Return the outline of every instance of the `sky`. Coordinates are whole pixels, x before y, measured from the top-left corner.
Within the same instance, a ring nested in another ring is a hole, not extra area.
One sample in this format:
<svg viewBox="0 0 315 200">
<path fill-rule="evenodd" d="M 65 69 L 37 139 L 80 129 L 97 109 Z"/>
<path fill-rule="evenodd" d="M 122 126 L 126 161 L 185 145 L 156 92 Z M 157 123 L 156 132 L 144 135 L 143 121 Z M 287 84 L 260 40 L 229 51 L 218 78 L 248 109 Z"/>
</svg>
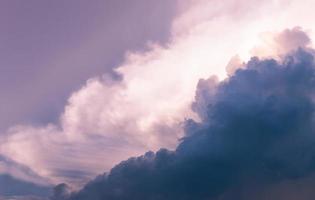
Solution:
<svg viewBox="0 0 315 200">
<path fill-rule="evenodd" d="M 150 41 L 164 44 L 168 39 L 171 21 L 174 16 L 175 2 L 162 0 L 161 2 L 137 0 L 127 7 L 124 1 L 105 0 L 97 0 L 90 3 L 83 1 L 62 1 L 44 2 L 35 0 L 27 1 L 14 1 L 6 0 L 1 2 L 1 36 L 1 90 L 3 94 L 1 100 L 1 129 L 4 130 L 16 123 L 26 123 L 43 124 L 51 122 L 56 122 L 70 94 L 81 87 L 87 79 L 104 73 L 108 73 L 123 61 L 123 57 L 126 51 L 141 51 L 146 49 L 146 43 Z M 19 102 L 22 97 L 23 103 Z M 161 11 L 165 14 L 160 15 Z"/>
<path fill-rule="evenodd" d="M 296 196 L 304 200 L 301 193 L 312 193 L 308 190 L 314 183 L 312 176 L 315 153 L 312 147 L 313 117 L 313 75 L 315 66 L 312 60 L 314 53 L 312 42 L 315 26 L 313 22 L 315 1 L 309 0 L 301 1 L 295 0 L 210 0 L 136 0 L 132 1 L 110 0 L 75 1 L 5 0 L 0 2 L 0 162 L 0 199 L 15 196 L 28 199 L 32 196 L 48 197 L 54 191 L 52 199 L 146 199 L 150 200 L 185 199 L 228 199 L 235 195 L 239 199 L 287 199 Z M 145 192 L 139 192 L 143 183 L 149 183 Z M 174 185 L 171 191 L 158 185 Z M 254 157 L 243 158 L 252 151 Z M 295 184 L 299 184 L 301 188 L 293 189 Z M 264 168 L 257 165 L 264 162 Z M 10 182 L 11 188 L 4 188 Z M 208 177 L 210 182 L 200 177 Z M 75 191 L 71 196 L 68 191 Z M 287 133 L 280 136 L 278 132 Z"/>
</svg>

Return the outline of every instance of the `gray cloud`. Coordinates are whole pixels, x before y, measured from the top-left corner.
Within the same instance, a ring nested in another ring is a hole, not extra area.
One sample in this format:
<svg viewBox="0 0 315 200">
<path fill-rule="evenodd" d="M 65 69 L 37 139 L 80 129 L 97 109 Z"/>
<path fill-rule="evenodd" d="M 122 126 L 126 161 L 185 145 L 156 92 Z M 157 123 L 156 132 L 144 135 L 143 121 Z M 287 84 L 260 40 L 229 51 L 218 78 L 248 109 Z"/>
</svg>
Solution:
<svg viewBox="0 0 315 200">
<path fill-rule="evenodd" d="M 65 200 L 70 197 L 71 192 L 71 188 L 68 185 L 64 184 L 60 184 L 58 185 L 54 188 L 53 193 L 50 199 L 53 200 Z"/>
<path fill-rule="evenodd" d="M 46 186 L 37 185 L 33 183 L 17 179 L 7 174 L 0 174 L 0 198 L 1 200 L 1 196 L 8 198 L 10 197 L 11 198 L 19 196 L 25 197 L 26 196 L 30 196 L 47 197 L 52 193 L 51 188 Z"/>
</svg>

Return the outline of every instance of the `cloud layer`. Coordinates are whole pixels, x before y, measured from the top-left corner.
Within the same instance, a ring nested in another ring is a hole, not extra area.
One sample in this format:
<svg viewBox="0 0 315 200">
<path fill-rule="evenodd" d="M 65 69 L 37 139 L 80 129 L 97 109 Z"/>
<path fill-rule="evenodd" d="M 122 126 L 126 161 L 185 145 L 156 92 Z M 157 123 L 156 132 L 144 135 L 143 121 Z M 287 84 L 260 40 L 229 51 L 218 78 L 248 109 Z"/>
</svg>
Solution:
<svg viewBox="0 0 315 200">
<path fill-rule="evenodd" d="M 15 199 L 15 196 L 29 196 L 28 200 L 29 199 L 33 199 L 29 197 L 32 196 L 40 198 L 44 198 L 52 194 L 52 188 L 50 187 L 39 185 L 34 184 L 34 183 L 21 180 L 15 178 L 7 174 L 0 174 L 0 199 L 4 198 L 5 199 Z"/>
</svg>

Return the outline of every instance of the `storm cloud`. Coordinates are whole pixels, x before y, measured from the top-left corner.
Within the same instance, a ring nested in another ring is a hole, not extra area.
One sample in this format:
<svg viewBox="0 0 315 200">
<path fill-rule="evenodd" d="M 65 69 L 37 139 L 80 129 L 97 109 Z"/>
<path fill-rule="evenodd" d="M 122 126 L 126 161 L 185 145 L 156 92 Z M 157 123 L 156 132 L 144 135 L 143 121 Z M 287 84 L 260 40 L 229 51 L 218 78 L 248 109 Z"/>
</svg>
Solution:
<svg viewBox="0 0 315 200">
<path fill-rule="evenodd" d="M 4 121 L 0 122 L 11 126 L 0 137 L 0 153 L 16 162 L 28 167 L 39 176 L 31 177 L 33 182 L 40 177 L 45 177 L 53 184 L 66 183 L 75 189 L 81 186 L 98 174 L 107 171 L 120 161 L 133 156 L 138 156 L 149 150 L 156 152 L 161 148 L 169 149 L 156 153 L 150 153 L 142 158 L 151 165 L 157 165 L 159 158 L 164 171 L 169 172 L 191 162 L 188 158 L 199 160 L 197 153 L 211 155 L 227 143 L 228 130 L 218 130 L 218 124 L 225 121 L 223 116 L 219 118 L 226 107 L 221 112 L 210 110 L 213 106 L 219 110 L 220 92 L 224 84 L 230 81 L 218 82 L 227 76 L 225 69 L 228 60 L 237 53 L 228 65 L 228 76 L 233 77 L 238 75 L 233 75 L 240 67 L 247 69 L 248 61 L 251 55 L 260 56 L 256 60 L 258 64 L 273 55 L 276 60 L 270 60 L 278 65 L 285 65 L 286 54 L 298 47 L 309 48 L 310 40 L 306 34 L 298 28 L 288 29 L 277 37 L 273 37 L 273 32 L 297 25 L 303 26 L 308 30 L 313 28 L 314 24 L 311 20 L 313 0 L 306 0 L 301 9 L 299 1 L 295 0 L 286 7 L 287 1 L 234 1 L 206 0 L 181 2 L 178 9 L 177 1 L 150 1 L 139 0 L 131 5 L 114 1 L 105 1 L 98 4 L 79 4 L 75 7 L 69 2 L 60 7 L 58 3 L 18 5 L 26 14 L 11 9 L 9 13 L 24 19 L 20 22 L 22 26 L 10 30 L 15 33 L 21 33 L 20 28 L 30 33 L 31 37 L 15 37 L 6 41 L 21 44 L 22 38 L 29 44 L 36 39 L 39 45 L 52 50 L 45 51 L 32 45 L 17 45 L 18 51 L 4 48 L 3 63 L 15 72 L 15 67 L 7 53 L 14 52 L 16 65 L 31 66 L 31 62 L 18 52 L 29 52 L 26 57 L 37 63 L 32 69 L 46 67 L 39 71 L 29 70 L 36 77 L 30 84 L 26 84 L 27 90 L 20 86 L 23 81 L 18 77 L 5 79 L 2 86 L 9 89 L 14 98 L 10 97 L 4 92 L 3 114 L 10 123 Z M 272 31 L 271 43 L 267 39 L 267 48 L 258 48 L 260 55 L 250 51 L 258 40 L 257 35 L 263 31 Z M 151 189 L 145 194 L 150 198 L 155 193 L 168 196 L 165 189 L 148 185 Z M 230 183 L 221 188 L 225 195 L 242 184 Z M 211 74 L 219 77 L 199 82 L 195 103 L 190 107 L 190 103 L 194 100 L 195 88 L 200 78 L 208 78 Z M 206 153 L 196 141 L 205 141 L 204 146 L 219 147 Z M 57 33 L 60 42 L 51 41 L 51 48 L 43 42 Z M 182 123 L 185 118 L 193 118 L 185 123 L 185 139 L 178 141 L 183 135 Z M 210 145 L 208 136 L 202 132 L 211 132 L 212 137 L 220 139 L 213 140 L 214 146 Z M 56 13 L 60 8 L 66 16 L 58 14 L 60 20 L 55 21 Z M 72 91 L 67 102 L 59 102 L 61 96 L 65 98 Z M 11 121 L 10 113 L 22 117 Z M 114 185 L 104 177 L 99 179 L 109 185 Z M 151 174 L 154 178 L 160 170 L 155 168 Z M 39 29 L 48 31 L 39 31 L 41 38 L 32 32 Z M 79 33 L 78 37 L 69 37 L 73 31 Z M 129 160 L 122 165 L 129 169 Z M 199 194 L 195 187 L 190 194 Z M 82 87 L 78 85 L 91 76 Z M 29 79 L 28 73 L 22 73 L 24 78 Z M 111 188 L 106 188 L 100 189 L 110 193 Z M 5 80 L 19 80 L 17 84 Z M 129 192 L 135 194 L 139 186 Z M 212 160 L 207 166 L 216 165 Z M 162 184 L 169 180 L 155 181 Z M 27 103 L 29 98 L 32 100 L 31 106 Z M 177 194 L 183 186 L 178 185 Z M 22 107 L 28 110 L 25 116 Z M 127 178 L 133 185 L 136 181 Z M 29 12 L 29 8 L 35 8 L 34 12 Z M 49 15 L 45 19 L 40 13 Z M 109 70 L 109 74 L 98 75 Z M 178 171 L 179 176 L 186 170 Z M 41 7 L 52 8 L 47 11 Z M 118 192 L 126 190 L 119 187 Z M 32 46 L 34 51 L 27 51 Z M 73 87 L 80 88 L 73 92 Z M 13 170 L 10 174 L 17 176 Z M 34 111 L 37 117 L 32 118 Z M 69 24 L 77 24 L 74 28 Z M 139 159 L 134 159 L 137 165 Z M 213 191 L 220 190 L 212 187 Z M 44 56 L 35 52 L 42 52 Z M 214 116 L 210 113 L 219 113 Z M 198 152 L 191 151 L 190 147 Z"/>
<path fill-rule="evenodd" d="M 239 69 L 231 77 L 217 84 L 213 84 L 213 80 L 209 81 L 210 86 L 208 90 L 204 88 L 207 81 L 201 81 L 197 90 L 199 93 L 193 106 L 205 109 L 196 109 L 202 121 L 186 120 L 186 135 L 175 151 L 161 149 L 157 153 L 149 152 L 142 156 L 128 159 L 115 166 L 109 173 L 100 176 L 88 184 L 80 191 L 72 195 L 70 199 L 74 200 L 89 199 L 126 200 L 135 199 L 158 200 L 171 200 L 175 199 L 190 200 L 216 199 L 235 188 L 251 189 L 253 185 L 262 186 L 289 180 L 296 180 L 308 176 L 315 171 L 315 146 L 314 123 L 315 66 L 312 54 L 307 50 L 300 48 L 286 55 L 281 62 L 271 59 L 264 59 L 252 58 L 243 69 Z M 232 199 L 244 199 L 236 191 Z"/>
</svg>

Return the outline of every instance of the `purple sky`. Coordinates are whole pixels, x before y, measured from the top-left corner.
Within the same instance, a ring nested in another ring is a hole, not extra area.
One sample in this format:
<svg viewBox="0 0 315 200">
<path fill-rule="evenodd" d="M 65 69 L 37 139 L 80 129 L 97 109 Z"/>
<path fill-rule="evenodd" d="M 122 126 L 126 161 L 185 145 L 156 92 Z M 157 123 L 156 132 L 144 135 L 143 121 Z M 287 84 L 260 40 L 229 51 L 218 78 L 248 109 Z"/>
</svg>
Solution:
<svg viewBox="0 0 315 200">
<path fill-rule="evenodd" d="M 41 124 L 56 121 L 65 104 L 67 97 L 75 90 L 79 88 L 89 78 L 109 71 L 121 62 L 126 51 L 133 50 L 141 50 L 145 48 L 146 42 L 151 41 L 163 43 L 168 40 L 171 23 L 175 13 L 176 1 L 164 0 L 160 1 L 152 0 L 136 0 L 132 1 L 114 0 L 95 0 L 91 1 L 81 0 L 57 0 L 52 1 L 30 0 L 2 0 L 0 4 L 0 86 L 1 93 L 0 104 L 0 130 L 3 130 L 16 123 L 26 123 Z"/>
</svg>

